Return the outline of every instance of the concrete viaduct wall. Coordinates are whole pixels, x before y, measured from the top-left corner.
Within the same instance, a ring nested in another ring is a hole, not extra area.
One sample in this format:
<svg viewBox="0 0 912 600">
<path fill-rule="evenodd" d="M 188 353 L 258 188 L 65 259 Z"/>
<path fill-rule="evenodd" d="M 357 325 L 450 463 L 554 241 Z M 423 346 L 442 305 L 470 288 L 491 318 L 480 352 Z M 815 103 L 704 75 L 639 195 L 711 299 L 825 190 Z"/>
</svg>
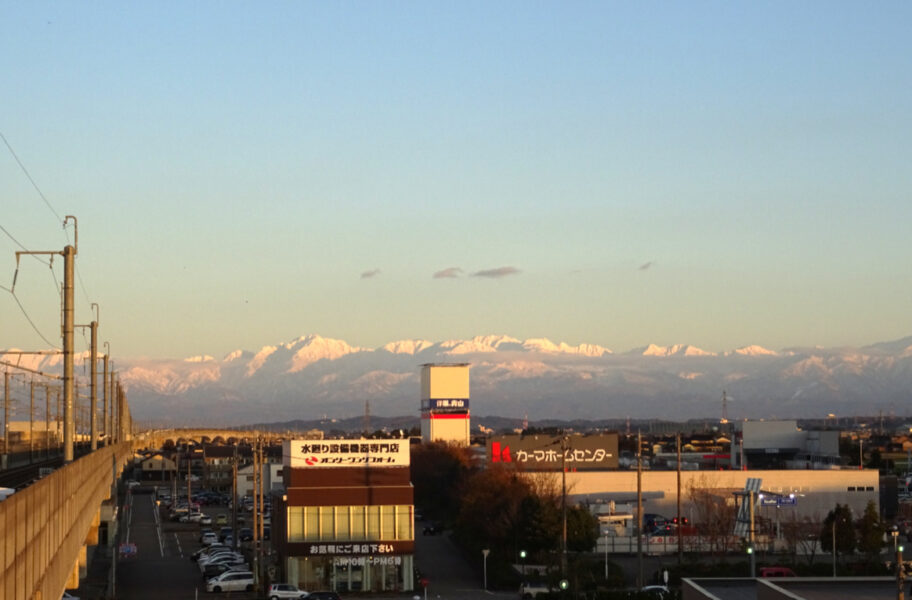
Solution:
<svg viewBox="0 0 912 600">
<path fill-rule="evenodd" d="M 78 587 L 80 567 L 85 567 L 87 545 L 97 545 L 101 503 L 111 497 L 112 487 L 127 461 L 132 458 L 132 442 L 125 442 L 100 449 L 75 461 L 0 502 L 0 529 L 3 533 L 0 539 L 0 596 L 6 600 L 57 600 L 65 589 Z"/>
</svg>

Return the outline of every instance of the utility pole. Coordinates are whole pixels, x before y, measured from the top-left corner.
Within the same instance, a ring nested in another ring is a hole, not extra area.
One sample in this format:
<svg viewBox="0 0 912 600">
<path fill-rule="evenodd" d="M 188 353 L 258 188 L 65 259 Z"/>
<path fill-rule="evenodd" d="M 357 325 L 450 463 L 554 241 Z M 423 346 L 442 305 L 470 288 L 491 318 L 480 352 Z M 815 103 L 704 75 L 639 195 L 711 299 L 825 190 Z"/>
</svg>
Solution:
<svg viewBox="0 0 912 600">
<path fill-rule="evenodd" d="M 56 402 L 55 423 L 55 441 L 59 444 L 61 443 L 62 433 L 62 398 L 61 389 L 57 388 L 55 391 Z"/>
<path fill-rule="evenodd" d="M 567 436 L 562 434 L 561 442 L 562 458 L 562 526 L 561 569 L 561 581 L 567 579 L 567 514 L 566 481 L 566 461 L 567 443 L 568 439 Z"/>
<path fill-rule="evenodd" d="M 74 269 L 76 250 L 74 246 L 67 245 L 64 249 L 64 259 L 65 263 L 64 274 L 64 322 L 63 326 L 64 380 L 64 464 L 71 463 L 74 458 L 74 420 L 73 416 L 74 400 Z"/>
<path fill-rule="evenodd" d="M 110 397 L 108 389 L 108 378 L 109 360 L 110 348 L 108 342 L 105 342 L 106 352 L 103 357 L 103 377 L 102 381 L 103 393 L 102 428 L 102 434 L 104 438 L 104 446 L 110 445 L 110 430 L 107 415 Z"/>
<path fill-rule="evenodd" d="M 643 527 L 642 480 L 642 451 L 641 432 L 638 431 L 637 438 L 637 522 L 636 530 L 637 538 L 637 588 L 643 587 L 644 578 L 643 549 L 642 545 Z"/>
<path fill-rule="evenodd" d="M 46 425 L 45 436 L 45 455 L 46 459 L 50 459 L 50 386 L 45 384 L 46 408 L 46 417 L 45 421 Z"/>
<path fill-rule="evenodd" d="M 232 547 L 236 550 L 238 546 L 237 509 L 238 500 L 237 489 L 238 459 L 237 446 L 237 442 L 236 441 L 234 449 L 234 458 L 232 462 L 232 470 L 233 474 L 232 483 L 232 529 L 234 534 L 233 536 Z"/>
<path fill-rule="evenodd" d="M 4 445 L 1 464 L 0 467 L 5 470 L 8 466 L 9 442 L 9 438 L 10 390 L 10 374 L 8 370 L 4 372 L 4 407 L 3 411 L 4 415 Z"/>
<path fill-rule="evenodd" d="M 34 459 L 33 455 L 34 449 L 34 436 L 33 429 L 34 409 L 35 381 L 30 379 L 30 398 L 29 421 L 29 463 L 31 464 Z"/>
<path fill-rule="evenodd" d="M 91 340 L 90 343 L 90 365 L 91 363 L 90 374 L 90 450 L 94 452 L 97 448 L 97 439 L 98 435 L 97 426 L 97 388 L 96 384 L 97 358 L 97 342 L 98 314 L 99 310 L 97 302 L 92 304 L 96 311 L 96 319 L 90 323 Z"/>
<path fill-rule="evenodd" d="M 257 434 L 253 451 L 253 482 L 252 491 L 253 499 L 252 526 L 254 549 L 253 559 L 254 563 L 254 567 L 253 571 L 255 584 L 260 585 L 259 564 L 259 554 L 257 546 L 258 540 L 258 495 L 257 490 L 259 458 L 259 448 L 260 440 Z"/>
<path fill-rule="evenodd" d="M 62 337 L 63 341 L 64 371 L 64 463 L 73 462 L 74 420 L 73 412 L 74 404 L 74 316 L 75 309 L 74 288 L 75 257 L 77 253 L 78 243 L 78 230 L 76 217 L 68 214 L 63 221 L 64 228 L 71 218 L 74 224 L 74 245 L 66 245 L 62 251 L 16 251 L 17 269 L 17 275 L 20 255 L 62 255 L 64 259 L 63 313 Z M 16 274 L 14 275 L 13 288 L 15 287 Z"/>
<path fill-rule="evenodd" d="M 683 524 L 681 494 L 682 490 L 681 481 L 682 457 L 681 448 L 681 435 L 679 432 L 676 437 L 677 467 L 677 535 L 678 561 L 679 565 L 683 563 Z"/>
</svg>

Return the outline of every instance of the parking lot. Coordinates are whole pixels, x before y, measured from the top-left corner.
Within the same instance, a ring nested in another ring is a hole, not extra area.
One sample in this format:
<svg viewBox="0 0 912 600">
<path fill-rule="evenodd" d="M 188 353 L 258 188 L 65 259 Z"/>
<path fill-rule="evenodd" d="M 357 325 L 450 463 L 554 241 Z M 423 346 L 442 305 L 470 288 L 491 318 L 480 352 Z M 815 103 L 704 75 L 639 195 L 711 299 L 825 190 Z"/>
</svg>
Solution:
<svg viewBox="0 0 912 600">
<path fill-rule="evenodd" d="M 190 556 L 203 545 L 199 541 L 201 529 L 210 528 L 217 531 L 217 525 L 202 526 L 197 523 L 181 523 L 168 520 L 169 511 L 162 505 L 156 505 L 156 498 L 149 485 L 145 484 L 128 495 L 124 503 L 124 534 L 128 540 L 136 545 L 136 556 L 118 559 L 116 570 L 116 597 L 137 600 L 170 598 L 179 599 L 195 599 L 201 594 L 206 594 L 204 581 L 197 564 Z M 226 505 L 202 507 L 202 511 L 215 519 L 220 514 L 230 517 L 231 512 Z M 224 592 L 211 597 L 223 596 L 241 600 L 258 597 L 255 592 Z"/>
</svg>

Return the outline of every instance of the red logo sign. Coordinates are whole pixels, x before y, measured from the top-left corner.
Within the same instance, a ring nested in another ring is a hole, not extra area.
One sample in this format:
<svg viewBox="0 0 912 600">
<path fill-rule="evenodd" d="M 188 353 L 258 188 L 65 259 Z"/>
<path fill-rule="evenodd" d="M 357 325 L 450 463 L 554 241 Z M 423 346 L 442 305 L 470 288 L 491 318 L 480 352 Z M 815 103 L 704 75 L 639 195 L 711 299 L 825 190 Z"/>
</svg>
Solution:
<svg viewBox="0 0 912 600">
<path fill-rule="evenodd" d="M 504 445 L 502 448 L 500 442 L 492 442 L 492 462 L 501 462 L 508 463 L 512 462 L 509 445 Z"/>
</svg>

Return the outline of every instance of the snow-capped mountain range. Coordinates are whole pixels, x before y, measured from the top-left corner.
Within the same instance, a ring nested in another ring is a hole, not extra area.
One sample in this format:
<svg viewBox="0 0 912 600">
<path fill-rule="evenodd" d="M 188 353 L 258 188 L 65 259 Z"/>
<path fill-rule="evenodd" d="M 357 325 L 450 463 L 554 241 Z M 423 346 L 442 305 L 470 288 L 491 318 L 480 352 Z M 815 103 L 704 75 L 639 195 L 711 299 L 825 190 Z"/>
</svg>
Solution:
<svg viewBox="0 0 912 600">
<path fill-rule="evenodd" d="M 161 425 L 236 425 L 327 417 L 350 417 L 362 414 L 368 401 L 371 413 L 385 416 L 418 414 L 420 365 L 425 363 L 470 362 L 471 411 L 479 415 L 570 419 L 651 418 L 669 420 L 721 416 L 723 389 L 726 393 L 729 418 L 775 418 L 886 413 L 907 414 L 912 406 L 912 337 L 858 348 L 795 348 L 775 351 L 752 345 L 716 355 L 690 345 L 648 346 L 620 354 L 594 344 L 569 345 L 540 338 L 520 340 L 502 334 L 439 342 L 416 339 L 391 342 L 378 348 L 360 348 L 338 339 L 307 335 L 286 343 L 261 348 L 255 352 L 237 350 L 220 359 L 203 355 L 179 360 L 118 359 L 116 366 L 136 421 Z M 60 371 L 60 355 L 10 355 L 3 360 L 45 372 Z M 85 378 L 84 368 L 78 367 L 76 376 Z"/>
</svg>

